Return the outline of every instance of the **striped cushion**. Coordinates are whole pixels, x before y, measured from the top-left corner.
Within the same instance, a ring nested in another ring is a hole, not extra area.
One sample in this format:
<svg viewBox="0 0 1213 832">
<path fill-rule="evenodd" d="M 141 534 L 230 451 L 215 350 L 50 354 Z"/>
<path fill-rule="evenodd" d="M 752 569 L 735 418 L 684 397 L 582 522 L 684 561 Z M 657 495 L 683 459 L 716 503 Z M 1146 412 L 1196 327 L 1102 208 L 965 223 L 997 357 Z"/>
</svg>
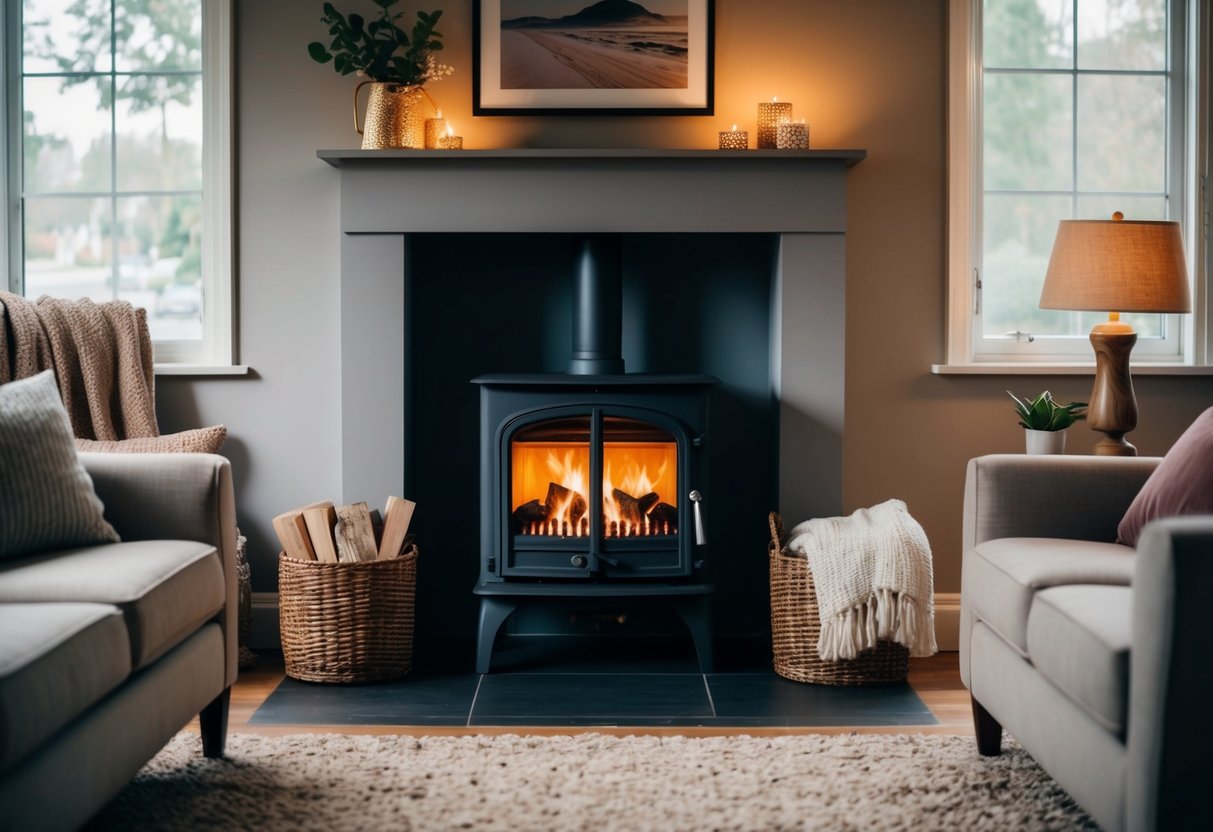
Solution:
<svg viewBox="0 0 1213 832">
<path fill-rule="evenodd" d="M 103 516 L 103 505 L 94 492 L 91 478 L 79 463 L 68 415 L 62 404 L 52 370 L 0 386 L 0 560 L 69 546 L 118 541 L 118 535 Z"/>
</svg>

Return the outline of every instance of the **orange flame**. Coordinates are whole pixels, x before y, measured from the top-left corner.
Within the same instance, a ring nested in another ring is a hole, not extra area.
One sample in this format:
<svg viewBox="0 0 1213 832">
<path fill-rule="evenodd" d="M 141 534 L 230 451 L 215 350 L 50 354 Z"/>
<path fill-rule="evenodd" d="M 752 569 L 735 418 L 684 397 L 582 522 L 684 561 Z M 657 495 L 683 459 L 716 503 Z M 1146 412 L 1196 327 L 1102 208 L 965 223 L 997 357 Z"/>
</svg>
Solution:
<svg viewBox="0 0 1213 832">
<path fill-rule="evenodd" d="M 583 443 L 541 442 L 517 442 L 512 447 L 511 504 L 516 511 L 530 503 L 537 503 L 544 516 L 519 521 L 525 534 L 585 537 L 589 532 L 589 447 Z M 658 504 L 677 505 L 678 484 L 676 473 L 677 447 L 675 442 L 626 443 L 608 442 L 604 444 L 603 506 L 604 533 L 608 536 L 637 536 L 676 533 L 667 524 L 661 527 L 647 516 Z M 614 494 L 615 488 L 638 500 L 655 492 L 657 500 L 650 499 L 639 522 L 629 521 Z M 552 488 L 552 484 L 567 489 L 566 494 Z"/>
</svg>

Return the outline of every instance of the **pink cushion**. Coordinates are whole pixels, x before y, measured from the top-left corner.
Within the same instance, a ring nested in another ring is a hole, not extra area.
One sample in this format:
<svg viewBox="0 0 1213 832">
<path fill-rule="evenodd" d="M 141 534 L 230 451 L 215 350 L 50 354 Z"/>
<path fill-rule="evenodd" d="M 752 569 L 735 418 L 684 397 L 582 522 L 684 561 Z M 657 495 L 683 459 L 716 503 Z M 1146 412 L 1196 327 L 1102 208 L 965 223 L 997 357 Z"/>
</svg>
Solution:
<svg viewBox="0 0 1213 832">
<path fill-rule="evenodd" d="M 1143 527 L 1152 520 L 1166 517 L 1196 514 L 1213 514 L 1213 408 L 1209 408 L 1200 415 L 1175 443 L 1148 479 L 1118 525 L 1118 542 L 1135 547 Z"/>
</svg>

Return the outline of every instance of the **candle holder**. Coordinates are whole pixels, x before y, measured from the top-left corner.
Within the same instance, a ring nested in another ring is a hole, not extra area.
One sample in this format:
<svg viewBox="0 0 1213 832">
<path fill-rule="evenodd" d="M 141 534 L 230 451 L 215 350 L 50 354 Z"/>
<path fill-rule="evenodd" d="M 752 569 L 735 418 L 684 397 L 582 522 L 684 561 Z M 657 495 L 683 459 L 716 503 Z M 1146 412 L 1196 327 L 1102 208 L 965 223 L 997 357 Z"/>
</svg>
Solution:
<svg viewBox="0 0 1213 832">
<path fill-rule="evenodd" d="M 748 149 L 748 132 L 743 130 L 737 130 L 735 124 L 732 130 L 719 132 L 719 140 L 718 149 L 723 150 L 744 150 Z"/>
<path fill-rule="evenodd" d="M 758 149 L 773 149 L 777 147 L 777 126 L 783 123 L 790 122 L 792 115 L 792 104 L 787 102 L 779 102 L 774 99 L 770 102 L 759 102 L 758 107 Z"/>
<path fill-rule="evenodd" d="M 803 122 L 787 122 L 776 125 L 776 148 L 781 149 L 809 149 L 809 126 Z"/>
<path fill-rule="evenodd" d="M 448 134 L 448 123 L 446 119 L 442 117 L 440 110 L 436 118 L 430 118 L 425 120 L 425 126 L 424 145 L 425 149 L 437 149 L 441 147 L 441 140 Z"/>
<path fill-rule="evenodd" d="M 448 135 L 440 138 L 440 149 L 455 150 L 459 150 L 463 149 L 463 137 L 456 135 Z"/>
</svg>

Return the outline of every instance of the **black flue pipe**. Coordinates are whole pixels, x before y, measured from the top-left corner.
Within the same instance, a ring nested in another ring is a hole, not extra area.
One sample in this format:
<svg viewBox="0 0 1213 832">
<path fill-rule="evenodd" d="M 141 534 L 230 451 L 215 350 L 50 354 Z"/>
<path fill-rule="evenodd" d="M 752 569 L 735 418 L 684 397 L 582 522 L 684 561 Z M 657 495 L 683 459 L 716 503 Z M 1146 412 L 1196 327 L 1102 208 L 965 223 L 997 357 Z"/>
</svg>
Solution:
<svg viewBox="0 0 1213 832">
<path fill-rule="evenodd" d="M 590 234 L 579 239 L 577 245 L 572 334 L 573 340 L 569 372 L 576 375 L 609 374 L 624 374 L 624 364 L 621 351 L 622 328 L 622 237 L 617 234 Z"/>
</svg>

